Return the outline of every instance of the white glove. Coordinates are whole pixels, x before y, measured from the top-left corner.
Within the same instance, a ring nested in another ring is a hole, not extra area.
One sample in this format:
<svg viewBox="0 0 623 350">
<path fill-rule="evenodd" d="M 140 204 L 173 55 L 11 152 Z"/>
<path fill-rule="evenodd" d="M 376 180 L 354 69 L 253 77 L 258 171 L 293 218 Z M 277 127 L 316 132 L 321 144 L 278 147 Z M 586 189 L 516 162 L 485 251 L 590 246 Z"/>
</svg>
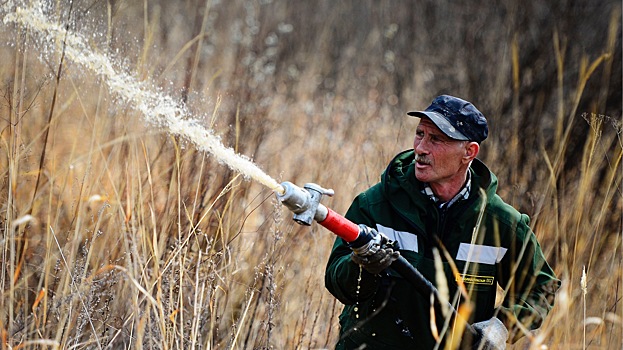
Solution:
<svg viewBox="0 0 623 350">
<path fill-rule="evenodd" d="M 504 350 L 506 347 L 506 342 L 509 335 L 508 331 L 502 322 L 502 321 L 495 317 L 488 320 L 475 323 L 472 326 L 480 333 L 482 337 L 475 349 L 484 350 Z"/>
</svg>

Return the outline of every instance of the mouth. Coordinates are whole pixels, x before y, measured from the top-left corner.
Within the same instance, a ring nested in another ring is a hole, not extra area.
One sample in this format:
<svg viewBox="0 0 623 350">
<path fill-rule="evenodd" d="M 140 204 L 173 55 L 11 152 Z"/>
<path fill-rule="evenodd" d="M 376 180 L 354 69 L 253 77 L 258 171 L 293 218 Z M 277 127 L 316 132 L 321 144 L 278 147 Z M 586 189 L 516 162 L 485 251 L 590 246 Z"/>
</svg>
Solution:
<svg viewBox="0 0 623 350">
<path fill-rule="evenodd" d="M 416 155 L 415 159 L 416 167 L 419 168 L 424 168 L 422 167 L 430 166 L 431 163 L 430 160 L 423 156 L 417 155 Z"/>
</svg>

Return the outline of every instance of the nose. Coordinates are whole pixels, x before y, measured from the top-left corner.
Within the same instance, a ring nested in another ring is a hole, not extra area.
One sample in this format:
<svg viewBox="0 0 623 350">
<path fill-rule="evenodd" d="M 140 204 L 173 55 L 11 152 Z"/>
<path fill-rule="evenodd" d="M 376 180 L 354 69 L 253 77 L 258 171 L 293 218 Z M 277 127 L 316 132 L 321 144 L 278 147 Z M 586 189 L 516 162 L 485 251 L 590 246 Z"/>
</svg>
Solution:
<svg viewBox="0 0 623 350">
<path fill-rule="evenodd" d="M 422 138 L 418 138 L 417 135 L 414 140 L 414 149 L 417 154 L 428 154 L 428 144 L 426 140 L 426 137 Z"/>
</svg>

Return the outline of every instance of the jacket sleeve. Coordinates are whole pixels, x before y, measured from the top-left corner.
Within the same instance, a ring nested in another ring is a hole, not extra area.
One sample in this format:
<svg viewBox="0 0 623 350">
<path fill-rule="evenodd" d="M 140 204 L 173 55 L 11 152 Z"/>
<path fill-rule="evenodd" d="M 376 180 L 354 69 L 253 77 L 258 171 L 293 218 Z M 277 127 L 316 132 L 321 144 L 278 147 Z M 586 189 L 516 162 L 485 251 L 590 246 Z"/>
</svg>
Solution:
<svg viewBox="0 0 623 350">
<path fill-rule="evenodd" d="M 369 299 L 376 292 L 380 278 L 369 273 L 351 260 L 350 256 L 352 252 L 344 240 L 338 237 L 335 241 L 325 271 L 325 286 L 331 294 L 344 304 L 349 305 L 353 304 L 358 301 Z M 345 217 L 353 222 L 357 224 L 365 224 L 375 229 L 375 224 L 366 213 L 365 206 L 365 194 L 360 194 L 352 203 Z"/>
<path fill-rule="evenodd" d="M 560 281 L 546 261 L 535 235 L 529 227 L 529 217 L 523 213 L 516 229 L 516 234 L 509 250 L 501 262 L 500 285 L 506 292 L 498 317 L 502 320 L 510 331 L 510 341 L 514 342 L 524 335 L 516 323 L 518 322 L 530 331 L 539 328 L 554 304 L 555 294 L 560 286 Z"/>
</svg>

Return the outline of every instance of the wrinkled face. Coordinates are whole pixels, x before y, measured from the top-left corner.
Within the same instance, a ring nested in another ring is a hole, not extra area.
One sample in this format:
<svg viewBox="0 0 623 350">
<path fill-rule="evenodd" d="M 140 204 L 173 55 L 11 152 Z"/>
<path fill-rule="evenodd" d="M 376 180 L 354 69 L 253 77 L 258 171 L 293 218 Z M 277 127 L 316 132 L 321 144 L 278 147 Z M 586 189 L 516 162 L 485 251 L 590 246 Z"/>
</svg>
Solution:
<svg viewBox="0 0 623 350">
<path fill-rule="evenodd" d="M 445 135 L 434 123 L 427 118 L 422 118 L 417 128 L 414 143 L 414 148 L 416 156 L 415 169 L 415 174 L 418 180 L 434 185 L 437 184 L 442 185 L 448 183 L 458 182 L 462 184 L 465 178 L 465 169 L 469 165 L 465 163 L 466 149 L 466 142 L 454 140 Z"/>
</svg>

